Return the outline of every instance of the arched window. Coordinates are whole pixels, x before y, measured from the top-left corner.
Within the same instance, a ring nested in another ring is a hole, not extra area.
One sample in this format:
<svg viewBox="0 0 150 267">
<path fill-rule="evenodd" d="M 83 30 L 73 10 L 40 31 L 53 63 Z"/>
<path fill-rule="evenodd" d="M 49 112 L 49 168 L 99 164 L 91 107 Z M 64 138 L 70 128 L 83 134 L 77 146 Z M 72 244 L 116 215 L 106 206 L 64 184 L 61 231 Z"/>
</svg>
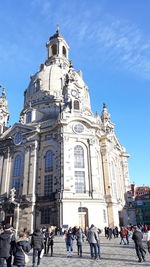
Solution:
<svg viewBox="0 0 150 267">
<path fill-rule="evenodd" d="M 21 155 L 17 155 L 15 158 L 14 163 L 13 176 L 16 177 L 21 176 L 22 172 L 22 159 Z"/>
<path fill-rule="evenodd" d="M 74 108 L 75 110 L 79 110 L 80 106 L 79 108 L 79 102 L 80 101 L 76 100 L 74 102 Z"/>
<path fill-rule="evenodd" d="M 21 180 L 22 176 L 21 178 L 23 171 L 23 167 L 22 156 L 20 155 L 16 155 L 15 159 L 14 160 L 13 174 L 12 187 L 14 187 L 16 190 L 16 195 L 19 195 L 20 191 Z"/>
<path fill-rule="evenodd" d="M 57 45 L 55 44 L 53 44 L 51 48 L 52 52 L 52 55 L 57 55 Z"/>
<path fill-rule="evenodd" d="M 62 49 L 62 53 L 65 58 L 66 56 L 66 49 L 63 45 Z"/>
<path fill-rule="evenodd" d="M 28 111 L 26 117 L 26 123 L 30 123 L 32 120 L 32 111 Z"/>
<path fill-rule="evenodd" d="M 84 168 L 84 151 L 82 147 L 83 146 L 78 145 L 76 147 L 75 145 L 74 152 L 74 167 L 77 168 Z"/>
<path fill-rule="evenodd" d="M 53 171 L 53 151 L 52 150 L 48 150 L 45 155 L 45 172 L 49 172 Z"/>
<path fill-rule="evenodd" d="M 50 196 L 53 191 L 53 152 L 52 150 L 48 150 L 45 155 L 44 160 L 45 158 L 45 168 L 44 183 L 44 196 Z"/>
<path fill-rule="evenodd" d="M 84 150 L 82 146 L 78 145 L 77 144 L 74 148 L 74 166 L 75 170 L 74 168 L 75 182 L 75 192 L 81 194 L 86 192 L 85 181 L 85 171 L 84 167 L 85 169 L 84 156 Z"/>
</svg>

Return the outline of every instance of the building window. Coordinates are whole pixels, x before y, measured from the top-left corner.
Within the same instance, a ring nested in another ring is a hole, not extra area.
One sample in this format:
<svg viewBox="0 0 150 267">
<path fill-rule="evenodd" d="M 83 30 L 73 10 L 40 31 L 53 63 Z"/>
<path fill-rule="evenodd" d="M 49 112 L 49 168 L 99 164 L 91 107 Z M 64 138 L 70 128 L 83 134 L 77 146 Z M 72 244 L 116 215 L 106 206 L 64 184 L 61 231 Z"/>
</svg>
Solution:
<svg viewBox="0 0 150 267">
<path fill-rule="evenodd" d="M 16 155 L 15 159 L 14 160 L 13 175 L 12 184 L 12 188 L 13 186 L 16 190 L 16 195 L 19 195 L 20 191 L 21 181 L 23 171 L 23 167 L 22 156 L 20 155 Z"/>
<path fill-rule="evenodd" d="M 12 182 L 12 188 L 15 188 L 16 190 L 16 195 L 18 195 L 20 190 L 20 178 L 14 178 Z"/>
<path fill-rule="evenodd" d="M 62 52 L 63 56 L 66 57 L 66 49 L 63 45 Z"/>
<path fill-rule="evenodd" d="M 44 187 L 44 195 L 46 196 L 50 195 L 51 192 L 52 194 L 53 190 L 53 175 L 47 175 L 45 176 Z"/>
<path fill-rule="evenodd" d="M 26 123 L 30 123 L 32 120 L 32 111 L 28 111 L 26 117 Z"/>
<path fill-rule="evenodd" d="M 41 224 L 50 224 L 51 209 L 50 208 L 46 208 L 42 210 L 41 213 Z"/>
<path fill-rule="evenodd" d="M 80 101 L 76 100 L 74 102 L 74 108 L 75 110 L 79 110 L 79 102 Z"/>
<path fill-rule="evenodd" d="M 39 79 L 37 79 L 35 83 L 35 88 L 36 92 L 40 90 L 40 84 L 41 80 Z"/>
<path fill-rule="evenodd" d="M 75 145 L 74 152 L 74 167 L 77 168 L 84 168 L 84 151 L 82 147 L 82 146 L 77 145 L 76 147 Z"/>
<path fill-rule="evenodd" d="M 105 224 L 107 222 L 106 217 L 106 210 L 103 209 L 103 218 Z"/>
<path fill-rule="evenodd" d="M 52 150 L 48 150 L 45 155 L 45 172 L 52 172 L 53 170 L 53 151 Z"/>
<path fill-rule="evenodd" d="M 55 44 L 53 44 L 51 48 L 52 52 L 52 55 L 57 55 L 57 45 Z"/>
<path fill-rule="evenodd" d="M 85 172 L 83 171 L 75 171 L 75 189 L 76 193 L 85 193 Z"/>
<path fill-rule="evenodd" d="M 22 159 L 21 155 L 17 155 L 15 158 L 14 163 L 13 176 L 16 177 L 21 176 L 22 172 L 21 173 L 22 167 Z"/>
</svg>

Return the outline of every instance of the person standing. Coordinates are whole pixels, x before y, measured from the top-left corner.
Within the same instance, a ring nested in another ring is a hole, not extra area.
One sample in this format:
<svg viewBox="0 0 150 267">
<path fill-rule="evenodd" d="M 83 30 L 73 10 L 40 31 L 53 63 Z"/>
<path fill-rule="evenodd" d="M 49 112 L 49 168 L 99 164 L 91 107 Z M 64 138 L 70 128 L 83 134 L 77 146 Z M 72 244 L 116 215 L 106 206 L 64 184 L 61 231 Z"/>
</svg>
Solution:
<svg viewBox="0 0 150 267">
<path fill-rule="evenodd" d="M 46 233 L 46 237 L 47 241 L 46 239 L 47 247 L 47 251 L 46 251 L 48 255 L 49 251 L 49 247 L 51 250 L 51 258 L 53 256 L 53 252 L 54 240 L 53 241 L 55 234 L 54 230 L 53 232 L 51 228 L 52 227 L 49 227 L 47 232 Z"/>
<path fill-rule="evenodd" d="M 82 247 L 84 235 L 81 228 L 80 226 L 76 233 L 77 247 L 78 252 L 78 256 L 82 257 Z"/>
<path fill-rule="evenodd" d="M 135 247 L 137 255 L 139 260 L 137 261 L 142 262 L 142 260 L 145 261 L 145 255 L 146 253 L 143 247 L 142 241 L 143 237 L 143 236 L 142 232 L 138 229 L 139 228 L 135 226 L 134 228 L 134 232 L 133 233 L 132 238 L 135 244 Z"/>
<path fill-rule="evenodd" d="M 35 267 L 36 258 L 37 256 L 37 265 L 40 265 L 40 255 L 43 248 L 44 250 L 44 239 L 43 235 L 40 230 L 41 229 L 36 229 L 32 235 L 31 242 L 31 246 L 33 249 L 33 267 Z"/>
<path fill-rule="evenodd" d="M 19 234 L 19 238 L 15 243 L 13 248 L 13 252 L 14 260 L 13 265 L 17 266 L 18 267 L 24 267 L 26 265 L 25 260 L 25 254 L 23 253 L 28 253 L 30 251 L 31 247 L 29 241 L 27 237 L 27 234 L 24 232 L 23 232 Z"/>
<path fill-rule="evenodd" d="M 98 234 L 96 229 L 94 225 L 92 224 L 88 231 L 87 235 L 87 239 L 90 245 L 90 251 L 92 260 L 93 259 L 97 259 L 98 254 L 97 252 L 97 248 Z"/>
<path fill-rule="evenodd" d="M 71 229 L 70 229 L 66 232 L 65 237 L 67 252 L 67 257 L 72 257 L 73 247 L 73 241 L 74 239 Z"/>
<path fill-rule="evenodd" d="M 11 230 L 11 226 L 10 224 L 6 224 L 4 228 L 4 230 L 0 235 L 0 267 L 4 267 L 5 260 L 7 263 L 7 267 L 11 267 L 12 255 L 12 248 L 14 244 L 15 240 L 15 237 Z"/>
</svg>

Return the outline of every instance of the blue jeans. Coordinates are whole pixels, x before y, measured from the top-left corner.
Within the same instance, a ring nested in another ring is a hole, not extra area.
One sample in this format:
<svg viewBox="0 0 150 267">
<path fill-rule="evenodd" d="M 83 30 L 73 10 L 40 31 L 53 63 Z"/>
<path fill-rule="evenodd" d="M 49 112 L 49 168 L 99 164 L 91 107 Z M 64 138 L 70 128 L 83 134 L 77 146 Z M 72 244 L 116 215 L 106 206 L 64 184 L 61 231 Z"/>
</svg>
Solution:
<svg viewBox="0 0 150 267">
<path fill-rule="evenodd" d="M 100 243 L 98 241 L 97 244 L 98 256 L 100 259 Z"/>
<path fill-rule="evenodd" d="M 66 244 L 67 251 L 73 251 L 73 245 L 71 244 Z"/>
<path fill-rule="evenodd" d="M 90 243 L 90 246 L 91 258 L 95 258 L 96 260 L 97 256 L 97 243 Z"/>
<path fill-rule="evenodd" d="M 33 249 L 33 257 L 32 261 L 34 265 L 36 262 L 36 257 L 37 259 L 37 265 L 41 264 L 40 263 L 40 256 L 41 250 L 35 249 Z"/>
<path fill-rule="evenodd" d="M 7 267 L 11 267 L 11 263 L 12 257 L 11 256 L 8 258 L 7 259 L 5 258 L 0 258 L 0 267 L 4 267 L 6 265 L 4 263 L 6 259 L 6 263 L 7 261 Z"/>
</svg>

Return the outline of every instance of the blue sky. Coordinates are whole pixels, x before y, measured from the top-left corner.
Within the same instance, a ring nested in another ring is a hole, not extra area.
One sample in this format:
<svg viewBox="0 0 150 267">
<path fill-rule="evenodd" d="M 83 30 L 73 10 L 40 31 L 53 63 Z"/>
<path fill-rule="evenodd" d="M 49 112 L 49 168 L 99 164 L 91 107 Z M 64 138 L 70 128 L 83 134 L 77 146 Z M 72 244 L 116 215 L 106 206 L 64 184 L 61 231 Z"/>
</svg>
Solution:
<svg viewBox="0 0 150 267">
<path fill-rule="evenodd" d="M 129 160 L 129 169 L 131 182 L 135 182 L 137 186 L 144 185 L 150 185 L 150 159 L 149 155 L 150 145 L 149 133 L 150 129 L 150 47 L 150 22 L 149 18 L 150 6 L 150 0 L 86 0 L 12 0 L 0 1 L 0 82 L 6 89 L 7 98 L 9 103 L 10 119 L 10 125 L 19 120 L 19 114 L 23 106 L 23 92 L 27 87 L 30 79 L 30 75 L 35 73 L 39 68 L 40 64 L 44 62 L 47 56 L 45 44 L 51 35 L 53 35 L 56 29 L 56 24 L 60 24 L 60 30 L 70 47 L 70 57 L 76 70 L 82 70 L 84 79 L 90 89 L 91 103 L 93 112 L 101 113 L 102 109 L 102 103 L 105 102 L 111 115 L 111 119 L 115 124 L 115 132 L 120 142 L 131 156 Z"/>
</svg>

